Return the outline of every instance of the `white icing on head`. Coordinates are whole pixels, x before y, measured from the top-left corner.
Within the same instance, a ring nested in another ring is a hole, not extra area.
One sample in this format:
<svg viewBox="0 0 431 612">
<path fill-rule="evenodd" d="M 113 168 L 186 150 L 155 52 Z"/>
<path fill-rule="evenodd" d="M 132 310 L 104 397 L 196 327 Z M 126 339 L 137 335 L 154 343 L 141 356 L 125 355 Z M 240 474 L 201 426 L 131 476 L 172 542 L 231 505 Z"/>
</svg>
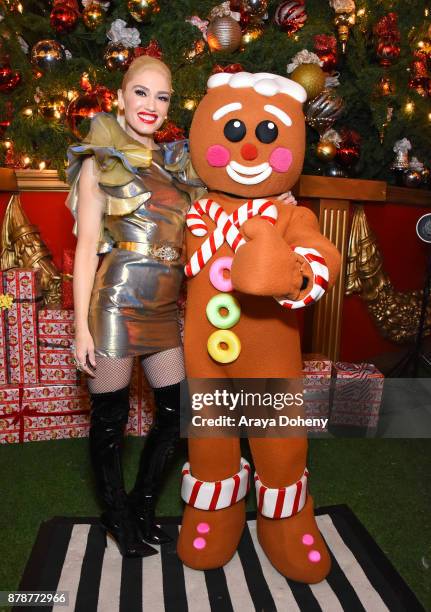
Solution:
<svg viewBox="0 0 431 612">
<path fill-rule="evenodd" d="M 224 85 L 228 85 L 234 89 L 251 87 L 258 93 L 267 97 L 271 97 L 279 93 L 286 94 L 301 103 L 306 101 L 307 95 L 304 88 L 298 83 L 285 77 L 269 73 L 256 73 L 240 72 L 231 74 L 222 72 L 211 76 L 208 81 L 208 89 L 212 89 Z"/>
<path fill-rule="evenodd" d="M 232 102 L 234 103 L 227 104 L 221 107 L 213 113 L 212 119 L 215 121 L 219 120 L 221 118 L 227 114 L 236 110 L 240 110 L 242 108 L 242 104 L 238 102 Z"/>
<path fill-rule="evenodd" d="M 277 107 L 273 105 L 264 105 L 264 110 L 269 113 L 274 115 L 282 121 L 285 125 L 289 127 L 292 125 L 292 121 L 288 114 L 284 111 Z"/>
</svg>

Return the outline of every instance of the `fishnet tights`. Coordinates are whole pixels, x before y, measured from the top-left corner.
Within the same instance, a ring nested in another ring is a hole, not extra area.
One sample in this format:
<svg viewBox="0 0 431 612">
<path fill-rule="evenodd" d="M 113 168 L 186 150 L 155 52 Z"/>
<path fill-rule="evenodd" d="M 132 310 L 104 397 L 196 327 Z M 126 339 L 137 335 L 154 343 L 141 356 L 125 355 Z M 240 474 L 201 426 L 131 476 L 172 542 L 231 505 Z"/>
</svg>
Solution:
<svg viewBox="0 0 431 612">
<path fill-rule="evenodd" d="M 141 359 L 144 372 L 149 384 L 153 388 L 158 388 L 175 384 L 181 382 L 185 377 L 183 350 L 181 346 L 152 354 Z M 104 393 L 116 391 L 127 386 L 130 382 L 133 364 L 133 358 L 129 357 L 123 358 L 116 358 L 96 357 L 96 374 L 94 378 L 88 377 L 88 385 L 90 393 Z"/>
</svg>

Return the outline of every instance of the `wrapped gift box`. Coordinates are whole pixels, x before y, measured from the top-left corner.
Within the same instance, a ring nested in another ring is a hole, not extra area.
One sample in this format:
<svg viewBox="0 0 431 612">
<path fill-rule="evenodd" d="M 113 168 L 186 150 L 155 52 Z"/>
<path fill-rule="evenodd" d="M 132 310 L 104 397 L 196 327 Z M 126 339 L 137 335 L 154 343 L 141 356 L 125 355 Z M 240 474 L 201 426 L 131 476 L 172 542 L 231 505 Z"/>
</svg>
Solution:
<svg viewBox="0 0 431 612">
<path fill-rule="evenodd" d="M 308 418 L 329 418 L 331 405 L 332 394 L 331 394 L 333 370 L 332 362 L 328 357 L 318 354 L 303 354 L 304 400 L 305 416 Z M 325 428 L 317 427 L 309 427 L 309 432 L 325 433 L 329 430 L 327 426 Z"/>
<path fill-rule="evenodd" d="M 74 310 L 50 308 L 44 308 L 39 311 L 38 322 L 39 349 L 40 371 L 40 382 L 48 384 L 60 384 L 77 383 L 78 379 L 78 373 L 74 361 L 73 347 L 74 335 Z"/>
<path fill-rule="evenodd" d="M 74 305 L 73 302 L 73 275 L 74 259 L 75 251 L 71 249 L 65 249 L 63 253 L 62 278 L 62 304 L 63 308 L 68 309 L 72 309 Z"/>
<path fill-rule="evenodd" d="M 90 420 L 90 407 L 88 394 L 83 386 L 71 385 L 41 385 L 24 387 L 21 411 L 23 422 L 23 442 L 83 437 L 88 435 Z"/>
<path fill-rule="evenodd" d="M 7 385 L 7 363 L 6 340 L 5 317 L 4 312 L 2 308 L 0 308 L 0 385 Z M 2 273 L 0 270 L 0 295 L 2 292 Z"/>
<path fill-rule="evenodd" d="M 14 384 L 33 384 L 39 382 L 39 367 L 37 333 L 37 312 L 41 298 L 40 277 L 40 270 L 21 269 L 17 268 L 3 272 L 3 288 L 6 293 L 12 296 L 14 300 L 12 306 L 5 312 L 8 358 L 8 365 L 9 383 Z"/>
<path fill-rule="evenodd" d="M 20 391 L 18 386 L 5 386 L 0 388 L 0 443 L 5 444 L 19 442 L 20 436 L 20 424 L 19 420 L 20 404 Z"/>
<path fill-rule="evenodd" d="M 130 386 L 130 409 L 128 423 L 126 429 L 126 435 L 137 436 L 141 436 L 146 435 L 151 427 L 153 418 L 154 404 L 153 395 L 151 389 L 146 382 L 142 372 L 140 360 L 136 359 L 134 365 Z"/>
<path fill-rule="evenodd" d="M 336 376 L 333 402 L 330 420 L 330 426 L 344 426 L 365 429 L 374 429 L 378 426 L 379 415 L 383 391 L 384 375 L 372 364 L 363 363 L 357 364 L 341 362 L 336 362 L 334 366 Z"/>
</svg>

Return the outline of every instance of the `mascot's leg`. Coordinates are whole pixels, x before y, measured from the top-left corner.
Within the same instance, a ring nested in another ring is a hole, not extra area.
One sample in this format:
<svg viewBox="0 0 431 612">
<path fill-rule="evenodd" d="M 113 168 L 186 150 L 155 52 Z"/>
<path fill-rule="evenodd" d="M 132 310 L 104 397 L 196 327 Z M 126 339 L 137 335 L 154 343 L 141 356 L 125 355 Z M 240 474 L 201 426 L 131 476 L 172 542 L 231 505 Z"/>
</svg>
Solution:
<svg viewBox="0 0 431 612">
<path fill-rule="evenodd" d="M 244 498 L 249 488 L 249 464 L 240 457 L 240 446 L 238 438 L 189 439 L 190 464 L 186 464 L 183 470 L 183 479 L 181 493 L 186 504 L 176 552 L 184 564 L 194 569 L 209 569 L 221 567 L 229 561 L 236 551 L 245 523 L 245 505 Z"/>
<path fill-rule="evenodd" d="M 249 439 L 256 470 L 255 479 L 258 509 L 257 524 L 257 532 L 260 543 L 270 561 L 281 574 L 293 580 L 310 584 L 319 582 L 325 578 L 329 572 L 331 563 L 328 551 L 316 523 L 313 510 L 313 500 L 307 492 L 307 475 L 306 464 L 307 442 L 305 438 L 265 439 Z"/>
</svg>

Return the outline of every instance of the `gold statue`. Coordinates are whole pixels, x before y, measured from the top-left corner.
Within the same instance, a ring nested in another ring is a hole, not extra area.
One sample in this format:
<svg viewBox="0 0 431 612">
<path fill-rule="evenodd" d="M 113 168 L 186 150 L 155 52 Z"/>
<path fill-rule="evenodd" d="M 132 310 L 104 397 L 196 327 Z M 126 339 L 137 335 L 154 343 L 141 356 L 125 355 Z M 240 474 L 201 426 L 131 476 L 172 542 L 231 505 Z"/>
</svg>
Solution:
<svg viewBox="0 0 431 612">
<path fill-rule="evenodd" d="M 422 291 L 416 290 L 401 292 L 396 291 L 383 267 L 383 259 L 378 247 L 376 239 L 368 224 L 363 206 L 357 206 L 353 217 L 347 257 L 346 295 L 357 293 L 366 301 L 368 309 L 384 337 L 396 343 L 402 343 L 412 340 L 417 333 L 422 303 Z M 428 324 L 431 322 L 431 311 L 429 307 L 427 315 Z"/>
<path fill-rule="evenodd" d="M 5 270 L 16 267 L 27 268 L 37 268 L 42 270 L 41 282 L 45 305 L 58 305 L 61 301 L 61 276 L 54 264 L 51 255 L 42 240 L 37 226 L 31 224 L 22 208 L 19 194 L 13 194 L 10 199 L 6 211 L 1 232 L 0 255 L 0 269 Z"/>
</svg>

